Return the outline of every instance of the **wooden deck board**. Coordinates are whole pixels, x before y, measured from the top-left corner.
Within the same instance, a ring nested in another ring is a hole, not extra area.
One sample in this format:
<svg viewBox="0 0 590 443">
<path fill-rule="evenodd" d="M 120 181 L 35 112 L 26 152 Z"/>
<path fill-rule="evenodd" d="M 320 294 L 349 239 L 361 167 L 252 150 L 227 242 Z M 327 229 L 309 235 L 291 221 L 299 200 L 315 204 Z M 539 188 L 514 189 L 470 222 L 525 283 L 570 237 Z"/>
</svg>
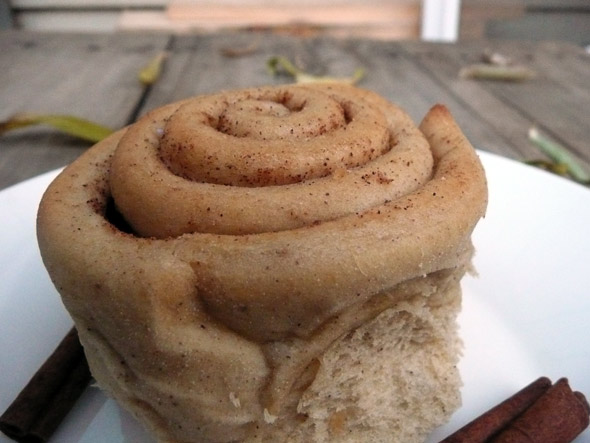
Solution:
<svg viewBox="0 0 590 443">
<path fill-rule="evenodd" d="M 434 49 L 420 44 L 408 44 L 404 46 L 417 62 L 422 64 L 436 77 L 465 102 L 465 108 L 469 107 L 483 120 L 487 121 L 498 133 L 497 143 L 507 143 L 508 145 L 486 146 L 491 150 L 513 158 L 529 159 L 542 157 L 527 138 L 528 129 L 533 126 L 539 127 L 580 157 L 589 166 L 587 143 L 583 140 L 589 136 L 587 121 L 590 111 L 590 100 L 588 86 L 583 84 L 582 65 L 590 62 L 585 60 L 583 53 L 577 51 L 569 52 L 572 48 L 566 45 L 564 51 L 546 50 L 541 46 L 526 42 L 517 45 L 504 42 L 479 42 L 478 44 L 464 43 L 457 45 L 437 45 Z M 537 74 L 536 78 L 521 82 L 460 79 L 458 73 L 461 67 L 480 61 L 484 50 L 496 51 L 534 70 Z M 557 59 L 564 59 L 562 66 L 556 69 Z M 572 65 L 572 71 L 562 68 Z"/>
<path fill-rule="evenodd" d="M 0 120 L 16 112 L 43 112 L 73 114 L 115 128 L 125 126 L 137 108 L 140 115 L 153 108 L 194 95 L 234 88 L 289 83 L 290 77 L 272 77 L 265 64 L 270 56 L 285 56 L 306 71 L 318 75 L 349 76 L 358 68 L 364 68 L 367 74 L 359 86 L 372 90 L 403 107 L 417 123 L 434 103 L 443 103 L 449 108 L 475 147 L 520 160 L 538 158 L 540 154 L 527 138 L 528 129 L 535 124 L 562 143 L 589 165 L 590 161 L 588 114 L 590 109 L 590 88 L 587 81 L 589 56 L 573 45 L 553 42 L 463 42 L 453 45 L 414 41 L 390 42 L 365 39 L 338 39 L 327 37 L 303 38 L 259 32 L 233 32 L 199 35 L 140 34 L 133 33 L 77 35 L 16 32 L 0 33 L 0 72 L 3 80 L 0 84 Z M 90 145 L 45 128 L 29 128 L 0 137 L 0 188 L 70 162 Z M 460 67 L 478 60 L 485 49 L 496 50 L 532 67 L 540 74 L 535 79 L 520 83 L 509 83 L 460 79 L 458 74 Z M 170 50 L 161 78 L 146 92 L 136 79 L 139 69 L 164 47 Z M 225 55 L 228 49 L 239 51 L 246 48 L 253 49 L 242 56 L 232 57 Z"/>
<path fill-rule="evenodd" d="M 0 85 L 0 121 L 8 118 L 15 113 L 28 112 L 75 115 L 114 128 L 123 127 L 144 91 L 137 78 L 137 73 L 148 60 L 164 47 L 169 38 L 164 35 L 93 35 L 43 34 L 7 32 L 0 34 L 0 70 L 2 78 Z M 90 145 L 42 127 L 18 130 L 0 138 L 0 188 L 66 164 L 77 157 Z"/>
</svg>

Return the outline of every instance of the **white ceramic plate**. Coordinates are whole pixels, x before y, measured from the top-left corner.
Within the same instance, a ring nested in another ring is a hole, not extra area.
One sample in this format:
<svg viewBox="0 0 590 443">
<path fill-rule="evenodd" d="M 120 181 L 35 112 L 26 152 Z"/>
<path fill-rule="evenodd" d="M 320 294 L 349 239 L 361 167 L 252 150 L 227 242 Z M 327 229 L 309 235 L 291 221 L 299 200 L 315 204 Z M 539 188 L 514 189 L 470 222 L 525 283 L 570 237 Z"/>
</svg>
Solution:
<svg viewBox="0 0 590 443">
<path fill-rule="evenodd" d="M 480 153 L 489 180 L 490 201 L 487 216 L 478 226 L 474 235 L 477 252 L 475 264 L 480 276 L 464 279 L 464 308 L 459 320 L 466 349 L 460 367 L 464 383 L 463 406 L 453 417 L 449 424 L 435 431 L 429 442 L 437 441 L 541 375 L 552 378 L 568 377 L 573 388 L 590 396 L 590 193 L 587 189 L 539 170 L 488 153 Z M 70 328 L 72 323 L 48 277 L 40 260 L 35 237 L 35 214 L 41 194 L 57 172 L 51 172 L 0 192 L 0 386 L 0 413 L 5 409 Z M 52 442 L 109 443 L 151 442 L 138 424 L 95 388 L 89 388 L 54 436 Z M 590 431 L 586 430 L 576 441 L 590 443 Z M 0 434 L 0 443 L 11 441 Z"/>
</svg>

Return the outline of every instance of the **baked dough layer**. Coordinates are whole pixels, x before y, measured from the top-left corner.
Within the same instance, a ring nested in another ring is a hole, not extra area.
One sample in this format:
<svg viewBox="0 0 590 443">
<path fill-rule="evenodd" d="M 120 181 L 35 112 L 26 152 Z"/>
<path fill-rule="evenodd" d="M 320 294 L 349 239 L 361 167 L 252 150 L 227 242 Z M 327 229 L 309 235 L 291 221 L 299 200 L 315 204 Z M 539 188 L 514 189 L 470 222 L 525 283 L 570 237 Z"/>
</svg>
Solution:
<svg viewBox="0 0 590 443">
<path fill-rule="evenodd" d="M 294 85 L 225 92 L 186 100 L 154 111 L 88 150 L 53 182 L 42 199 L 38 217 L 38 240 L 44 263 L 78 329 L 92 371 L 99 384 L 150 427 L 161 440 L 185 442 L 273 438 L 273 433 L 309 438 L 304 429 L 327 429 L 329 439 L 352 417 L 356 431 L 390 427 L 362 421 L 379 410 L 378 404 L 357 414 L 341 413 L 334 404 L 320 399 L 330 388 L 324 379 L 351 336 L 389 314 L 393 320 L 370 334 L 381 342 L 407 340 L 403 350 L 394 350 L 385 359 L 401 369 L 419 354 L 427 359 L 417 380 L 432 381 L 432 392 L 455 392 L 424 404 L 424 412 L 438 402 L 444 406 L 437 419 L 406 423 L 411 435 L 420 435 L 446 419 L 457 405 L 458 378 L 452 373 L 458 354 L 455 320 L 459 279 L 468 267 L 472 255 L 471 232 L 484 213 L 487 199 L 485 176 L 477 155 L 444 106 L 436 105 L 417 128 L 402 110 L 370 92 L 347 85 Z M 406 315 L 432 319 L 439 299 L 445 300 L 440 320 L 403 322 Z M 406 394 L 410 409 L 420 407 L 416 390 Z M 437 367 L 449 369 L 450 380 L 441 381 Z"/>
</svg>

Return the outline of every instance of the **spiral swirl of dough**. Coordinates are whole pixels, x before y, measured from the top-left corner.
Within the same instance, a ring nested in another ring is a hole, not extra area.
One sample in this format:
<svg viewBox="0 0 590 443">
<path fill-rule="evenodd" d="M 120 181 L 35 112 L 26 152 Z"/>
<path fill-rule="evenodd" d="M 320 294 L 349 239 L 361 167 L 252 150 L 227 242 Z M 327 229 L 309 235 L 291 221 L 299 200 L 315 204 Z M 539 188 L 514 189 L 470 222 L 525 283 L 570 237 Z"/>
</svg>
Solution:
<svg viewBox="0 0 590 443">
<path fill-rule="evenodd" d="M 113 161 L 110 184 L 118 208 L 138 234 L 162 238 L 197 232 L 240 235 L 289 230 L 311 225 L 357 213 L 393 200 L 416 189 L 429 179 L 432 171 L 432 156 L 425 138 L 401 110 L 376 96 L 370 96 L 355 89 L 333 86 L 263 88 L 201 97 L 151 114 L 130 129 L 120 143 Z"/>
<path fill-rule="evenodd" d="M 38 237 L 43 260 L 77 326 L 95 377 L 112 395 L 146 421 L 161 437 L 183 441 L 232 441 L 284 413 L 285 407 L 313 378 L 314 364 L 330 343 L 416 291 L 414 284 L 440 272 L 466 268 L 471 256 L 471 232 L 485 211 L 487 194 L 485 176 L 477 155 L 446 109 L 436 105 L 417 128 L 402 110 L 367 90 L 334 84 L 272 87 L 234 91 L 193 98 L 152 111 L 136 123 L 92 147 L 57 178 L 45 194 L 39 210 Z"/>
</svg>

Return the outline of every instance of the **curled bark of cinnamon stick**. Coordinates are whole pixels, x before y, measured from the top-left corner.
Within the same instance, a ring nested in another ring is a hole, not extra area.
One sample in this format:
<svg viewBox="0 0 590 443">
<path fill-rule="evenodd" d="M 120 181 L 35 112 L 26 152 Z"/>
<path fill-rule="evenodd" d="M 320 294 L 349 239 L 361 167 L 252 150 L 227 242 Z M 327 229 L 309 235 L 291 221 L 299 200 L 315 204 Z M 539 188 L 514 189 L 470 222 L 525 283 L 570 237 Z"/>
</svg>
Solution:
<svg viewBox="0 0 590 443">
<path fill-rule="evenodd" d="M 572 441 L 590 425 L 590 406 L 582 393 L 572 391 L 566 378 L 560 378 L 553 386 L 547 377 L 541 377 L 509 398 L 480 416 L 440 442 L 443 443 L 567 443 Z"/>
<path fill-rule="evenodd" d="M 9 437 L 19 442 L 44 442 L 48 440 L 89 383 L 91 376 L 76 330 L 72 328 L 62 341 L 0 418 L 0 430 Z"/>
<path fill-rule="evenodd" d="M 571 442 L 589 425 L 590 417 L 590 407 L 584 396 L 580 393 L 572 391 L 567 380 L 563 378 L 558 381 L 528 409 L 520 416 L 504 431 L 498 437 L 493 439 L 493 443 L 524 443 L 545 442 L 550 443 Z"/>
<path fill-rule="evenodd" d="M 551 385 L 551 381 L 546 377 L 541 377 L 536 380 L 512 396 L 486 412 L 457 431 L 453 434 L 444 439 L 441 443 L 464 443 L 485 442 L 503 429 L 514 419 L 531 405 L 548 390 Z"/>
</svg>

